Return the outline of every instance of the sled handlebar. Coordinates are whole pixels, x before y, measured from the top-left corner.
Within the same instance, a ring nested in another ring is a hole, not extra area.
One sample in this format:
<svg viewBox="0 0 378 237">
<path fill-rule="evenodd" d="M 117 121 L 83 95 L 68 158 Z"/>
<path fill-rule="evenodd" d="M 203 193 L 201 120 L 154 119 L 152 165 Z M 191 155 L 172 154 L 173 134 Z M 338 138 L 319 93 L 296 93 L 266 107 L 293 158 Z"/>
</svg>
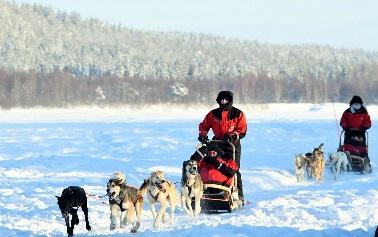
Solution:
<svg viewBox="0 0 378 237">
<path fill-rule="evenodd" d="M 345 130 L 344 130 L 340 133 L 339 142 L 339 150 L 341 147 L 343 143 L 344 145 L 345 134 Z M 368 133 L 365 129 L 365 134 L 366 140 L 365 138 L 366 142 L 366 147 L 368 150 Z M 355 130 L 351 130 L 354 131 L 360 131 L 356 129 L 353 129 Z M 342 138 L 344 138 L 343 141 L 342 143 Z"/>
</svg>

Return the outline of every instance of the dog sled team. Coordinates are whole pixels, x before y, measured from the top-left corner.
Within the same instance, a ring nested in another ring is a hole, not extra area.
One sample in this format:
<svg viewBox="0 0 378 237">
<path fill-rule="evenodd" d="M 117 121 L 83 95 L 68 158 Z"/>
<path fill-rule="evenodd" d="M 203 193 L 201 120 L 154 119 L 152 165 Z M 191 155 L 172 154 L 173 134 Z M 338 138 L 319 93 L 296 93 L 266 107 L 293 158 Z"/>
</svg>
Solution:
<svg viewBox="0 0 378 237">
<path fill-rule="evenodd" d="M 338 151 L 329 153 L 329 159 L 328 161 L 335 180 L 336 180 L 341 171 L 356 171 L 362 173 L 371 173 L 372 171 L 368 154 L 368 133 L 366 132 L 371 126 L 371 122 L 370 117 L 360 96 L 353 96 L 350 102 L 350 107 L 344 111 L 340 121 L 340 124 L 343 130 L 340 136 Z M 323 174 L 325 166 L 325 161 L 323 149 L 322 150 L 323 144 L 322 144 L 311 152 L 303 154 L 299 154 L 295 155 L 294 160 L 295 174 L 298 182 L 304 181 L 306 171 L 308 179 L 314 179 L 319 182 L 323 179 Z"/>
<path fill-rule="evenodd" d="M 153 227 L 158 228 L 162 222 L 166 222 L 166 213 L 167 203 L 170 207 L 170 223 L 173 224 L 175 207 L 181 202 L 182 209 L 189 217 L 195 217 L 202 212 L 216 212 L 225 211 L 230 212 L 244 206 L 244 199 L 240 169 L 241 139 L 245 137 L 247 130 L 246 119 L 243 112 L 233 106 L 233 94 L 229 91 L 221 91 L 218 95 L 216 100 L 220 107 L 210 111 L 199 125 L 199 139 L 200 143 L 189 160 L 183 162 L 182 175 L 179 200 L 176 196 L 176 188 L 174 183 L 166 179 L 162 171 L 152 172 L 139 188 L 128 186 L 125 175 L 120 172 L 115 173 L 108 181 L 106 191 L 109 200 L 110 210 L 110 230 L 132 224 L 131 232 L 136 232 L 140 226 L 144 200 L 147 200 L 154 220 Z M 343 171 L 358 171 L 362 173 L 368 173 L 372 171 L 368 154 L 368 139 L 366 130 L 370 128 L 371 124 L 370 118 L 360 96 L 354 96 L 350 102 L 350 107 L 343 113 L 340 124 L 344 128 L 340 138 L 338 150 L 329 154 L 329 163 L 335 179 Z M 64 190 L 62 194 L 58 199 L 58 204 L 66 223 L 68 236 L 72 236 L 74 225 L 78 224 L 77 210 L 80 206 L 84 212 L 87 231 L 91 229 L 88 220 L 88 212 L 86 195 L 82 188 L 71 186 Z M 305 180 L 305 172 L 308 179 L 314 179 L 318 182 L 322 181 L 326 164 L 322 143 L 311 152 L 294 155 L 295 175 L 299 183 Z M 212 130 L 214 137 L 210 140 L 207 133 Z M 156 211 L 155 204 L 160 204 L 160 209 Z M 68 215 L 73 216 L 70 224 Z"/>
</svg>

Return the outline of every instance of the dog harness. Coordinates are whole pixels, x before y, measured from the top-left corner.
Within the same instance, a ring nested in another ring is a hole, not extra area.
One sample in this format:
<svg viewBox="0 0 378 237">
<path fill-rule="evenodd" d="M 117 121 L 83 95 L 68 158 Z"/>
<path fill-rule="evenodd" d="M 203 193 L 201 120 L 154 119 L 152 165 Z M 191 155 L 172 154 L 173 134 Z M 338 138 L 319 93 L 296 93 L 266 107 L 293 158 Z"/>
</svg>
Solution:
<svg viewBox="0 0 378 237">
<path fill-rule="evenodd" d="M 168 182 L 164 180 L 162 180 L 162 184 L 156 184 L 156 183 L 154 184 L 150 183 L 151 185 L 149 186 L 154 186 L 158 188 L 159 190 L 160 191 L 164 193 L 167 191 L 162 187 L 163 182 L 164 183 L 166 183 L 170 186 L 172 185 Z M 149 190 L 149 194 L 154 198 L 155 202 L 157 201 L 158 197 L 158 196 L 160 192 L 156 192 L 158 193 L 155 195 L 152 194 L 151 190 Z"/>
<path fill-rule="evenodd" d="M 108 201 L 111 202 L 113 199 L 116 205 L 117 204 L 120 208 L 122 212 L 128 209 L 123 208 L 122 205 L 122 199 L 123 201 L 126 195 L 126 187 L 128 187 L 124 184 L 121 184 L 121 189 L 119 195 L 116 197 L 120 197 L 115 200 L 114 198 Z M 136 208 L 136 206 L 137 200 L 142 199 L 144 198 L 140 196 L 138 196 L 134 202 L 132 199 L 132 202 L 135 208 Z"/>
<path fill-rule="evenodd" d="M 302 169 L 303 165 L 304 167 L 304 163 L 303 161 L 301 166 L 298 166 L 298 169 Z"/>
</svg>

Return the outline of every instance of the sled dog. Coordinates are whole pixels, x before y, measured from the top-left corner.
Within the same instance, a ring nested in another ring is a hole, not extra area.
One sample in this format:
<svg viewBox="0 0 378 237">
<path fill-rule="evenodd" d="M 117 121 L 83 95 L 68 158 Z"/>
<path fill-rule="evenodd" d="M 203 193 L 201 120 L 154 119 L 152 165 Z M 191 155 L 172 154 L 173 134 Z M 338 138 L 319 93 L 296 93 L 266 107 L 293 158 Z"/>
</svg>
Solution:
<svg viewBox="0 0 378 237">
<path fill-rule="evenodd" d="M 79 220 L 77 212 L 80 206 L 85 216 L 86 228 L 89 232 L 91 229 L 88 218 L 88 214 L 87 199 L 86 194 L 83 188 L 76 186 L 71 186 L 65 189 L 64 189 L 60 197 L 56 196 L 58 200 L 58 205 L 61 212 L 62 216 L 65 220 L 67 231 L 68 237 L 73 236 L 74 225 L 79 225 Z M 69 221 L 69 215 L 73 216 L 72 217 L 71 222 L 71 227 Z"/>
<path fill-rule="evenodd" d="M 345 171 L 352 170 L 352 168 L 350 164 L 349 163 L 346 153 L 341 151 L 337 151 L 339 152 L 333 152 L 329 154 L 330 165 L 334 176 L 334 180 L 336 180 L 338 175 L 341 170 Z"/>
<path fill-rule="evenodd" d="M 154 220 L 154 224 L 152 225 L 156 228 L 159 227 L 160 218 L 164 222 L 166 221 L 165 216 L 165 211 L 167 207 L 167 200 L 170 205 L 170 224 L 174 224 L 174 213 L 176 202 L 176 190 L 174 184 L 171 182 L 166 180 L 164 176 L 163 171 L 156 171 L 151 174 L 150 178 L 145 180 L 140 189 L 146 190 L 145 192 L 147 197 Z M 156 213 L 155 208 L 155 203 L 160 203 L 161 207 L 158 213 Z"/>
<path fill-rule="evenodd" d="M 303 154 L 304 157 L 306 157 L 305 161 L 306 165 L 305 163 L 305 168 L 308 180 L 312 179 L 312 170 L 311 166 L 313 159 L 313 154 L 310 152 Z"/>
<path fill-rule="evenodd" d="M 181 201 L 182 207 L 186 214 L 187 214 L 191 217 L 196 217 L 201 211 L 200 201 L 203 195 L 203 183 L 200 176 L 198 172 L 198 165 L 197 161 L 193 160 L 183 161 L 183 166 L 181 184 Z M 194 213 L 192 207 L 192 200 L 193 196 L 195 200 L 195 208 Z"/>
<path fill-rule="evenodd" d="M 320 147 L 314 148 L 314 149 L 312 153 L 312 157 L 310 162 L 311 172 L 312 177 L 318 182 L 320 182 L 323 178 L 323 174 L 325 166 L 325 162 L 324 157 L 323 148 L 322 148 L 324 144 L 323 143 L 318 146 Z"/>
<path fill-rule="evenodd" d="M 142 210 L 143 210 L 143 195 L 142 197 L 143 190 L 139 190 L 133 187 L 125 185 L 126 184 L 114 177 L 108 181 L 107 186 L 107 194 L 109 197 L 110 209 L 111 213 L 110 218 L 110 230 L 115 230 L 118 226 L 123 227 L 128 224 L 132 224 L 131 232 L 136 233 L 139 227 L 140 227 Z M 125 215 L 122 221 L 122 212 L 125 212 Z M 135 215 L 138 218 L 135 222 Z"/>
<path fill-rule="evenodd" d="M 298 182 L 302 182 L 304 180 L 305 170 L 307 166 L 307 159 L 308 159 L 305 154 L 296 154 L 294 160 L 295 174 Z"/>
</svg>

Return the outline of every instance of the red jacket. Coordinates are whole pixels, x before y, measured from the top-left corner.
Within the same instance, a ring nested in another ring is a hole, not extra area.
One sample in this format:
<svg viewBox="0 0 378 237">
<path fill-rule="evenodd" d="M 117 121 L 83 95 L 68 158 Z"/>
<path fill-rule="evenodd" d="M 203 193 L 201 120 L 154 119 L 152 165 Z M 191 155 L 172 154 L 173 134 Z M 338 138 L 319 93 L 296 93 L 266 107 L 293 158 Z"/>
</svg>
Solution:
<svg viewBox="0 0 378 237">
<path fill-rule="evenodd" d="M 243 138 L 246 135 L 247 127 L 246 119 L 244 113 L 240 110 L 234 107 L 229 110 L 223 110 L 220 108 L 215 109 L 209 112 L 204 119 L 199 125 L 199 132 L 200 136 L 207 136 L 208 130 L 212 129 L 216 139 L 224 139 L 225 135 L 228 135 L 236 133 L 239 135 L 239 138 Z"/>
<path fill-rule="evenodd" d="M 208 183 L 217 184 L 228 186 L 232 185 L 234 175 L 239 169 L 239 168 L 233 159 L 223 159 L 219 157 L 215 158 L 213 158 L 217 160 L 216 164 L 212 163 L 206 163 L 203 158 L 199 163 L 199 172 L 202 180 L 204 184 Z"/>
<path fill-rule="evenodd" d="M 341 118 L 340 125 L 345 129 L 355 128 L 358 129 L 369 129 L 371 126 L 371 122 L 370 117 L 367 111 L 363 106 L 359 111 L 357 111 L 354 113 L 351 112 L 350 108 L 344 111 L 344 112 Z"/>
</svg>

